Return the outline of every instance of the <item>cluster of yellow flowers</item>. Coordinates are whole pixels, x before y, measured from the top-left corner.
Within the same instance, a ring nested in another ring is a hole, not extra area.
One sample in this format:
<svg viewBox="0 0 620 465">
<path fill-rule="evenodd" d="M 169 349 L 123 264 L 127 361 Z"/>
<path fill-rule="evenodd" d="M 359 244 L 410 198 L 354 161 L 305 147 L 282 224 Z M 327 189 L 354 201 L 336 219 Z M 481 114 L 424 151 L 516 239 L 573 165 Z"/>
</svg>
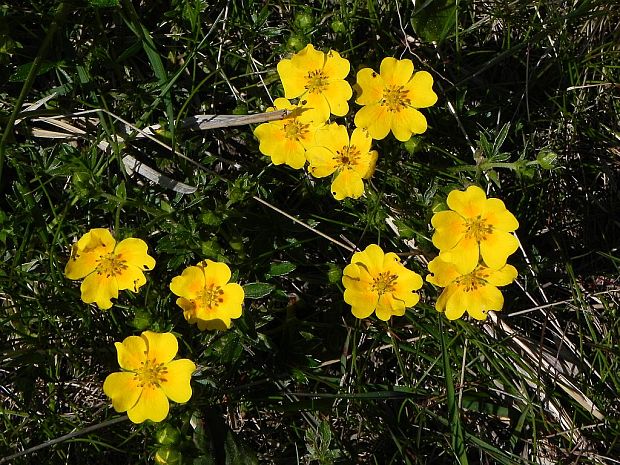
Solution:
<svg viewBox="0 0 620 465">
<path fill-rule="evenodd" d="M 433 79 L 427 71 L 414 72 L 411 60 L 399 60 L 389 57 L 382 60 L 379 74 L 367 67 L 357 72 L 357 103 L 363 107 L 356 113 L 354 120 L 356 127 L 350 135 L 346 126 L 328 121 L 331 115 L 343 117 L 350 111 L 348 102 L 353 94 L 351 86 L 345 79 L 350 71 L 350 63 L 333 49 L 326 53 L 317 50 L 310 44 L 291 58 L 280 60 L 277 69 L 284 88 L 285 98 L 277 98 L 269 111 L 288 110 L 289 114 L 284 119 L 259 125 L 254 132 L 260 143 L 259 150 L 270 158 L 275 165 L 284 164 L 299 170 L 308 163 L 308 171 L 314 177 L 321 178 L 333 175 L 331 190 L 335 199 L 358 198 L 364 193 L 364 181 L 373 175 L 379 152 L 371 149 L 373 139 L 382 140 L 391 131 L 398 140 L 406 141 L 414 134 L 423 133 L 427 127 L 426 119 L 417 109 L 432 106 L 438 99 L 432 89 Z M 297 103 L 291 103 L 290 99 L 297 99 Z"/>
<path fill-rule="evenodd" d="M 119 365 L 124 371 L 111 374 L 105 379 L 103 390 L 112 400 L 113 407 L 119 412 L 127 411 L 131 422 L 140 423 L 147 419 L 160 422 L 167 416 L 169 407 L 168 398 L 179 403 L 187 402 L 191 396 L 190 377 L 197 367 L 188 359 L 173 360 L 178 350 L 178 341 L 172 333 L 158 333 L 147 331 L 140 336 L 130 336 L 121 343 L 115 343 Z M 117 243 L 108 229 L 96 228 L 86 233 L 72 246 L 71 255 L 65 267 L 65 277 L 75 280 L 83 279 L 81 286 L 81 298 L 86 303 L 96 303 L 100 309 L 112 308 L 112 298 L 117 299 L 119 290 L 138 291 L 146 282 L 144 271 L 153 269 L 156 261 L 148 253 L 148 246 L 142 239 L 128 238 Z M 230 283 L 231 271 L 227 264 L 206 260 L 184 270 L 182 274 L 173 278 L 170 284 L 170 290 L 179 297 L 176 302 L 183 310 L 184 317 L 191 324 L 196 323 L 199 329 L 228 329 L 232 320 L 241 317 L 244 292 L 240 284 Z"/>
<path fill-rule="evenodd" d="M 494 198 L 487 199 L 483 190 L 476 186 L 470 186 L 465 192 L 454 190 L 448 195 L 447 203 L 450 210 L 435 213 L 431 221 L 434 228 L 433 243 L 440 251 L 439 255 L 428 264 L 429 274 L 425 280 L 444 289 L 434 306 L 451 320 L 458 319 L 467 311 L 470 316 L 479 320 L 485 320 L 489 310 L 502 310 L 504 299 L 497 287 L 510 284 L 517 277 L 517 269 L 506 263 L 508 256 L 515 252 L 518 246 L 517 239 L 511 233 L 518 228 L 518 221 L 506 208 L 501 200 Z M 359 318 L 365 318 L 375 311 L 378 319 L 387 320 L 392 316 L 402 316 L 407 308 L 418 303 L 419 295 L 414 292 L 421 288 L 422 282 L 420 275 L 404 267 L 395 253 L 385 254 L 378 245 L 372 244 L 363 251 L 354 254 L 349 265 L 344 270 L 342 281 L 345 288 L 344 301 L 352 306 L 352 313 Z"/>
<path fill-rule="evenodd" d="M 299 169 L 308 164 L 308 172 L 318 178 L 333 175 L 332 192 L 336 199 L 357 198 L 365 191 L 363 181 L 373 174 L 378 155 L 371 147 L 373 139 L 384 139 L 391 131 L 400 142 L 427 130 L 426 118 L 417 110 L 434 105 L 437 100 L 431 75 L 423 71 L 414 73 L 412 61 L 385 57 L 378 73 L 367 67 L 357 73 L 357 103 L 363 106 L 354 117 L 356 127 L 350 135 L 345 126 L 328 122 L 331 115 L 342 116 L 348 114 L 352 88 L 345 80 L 350 70 L 349 62 L 333 50 L 323 53 L 309 45 L 291 58 L 282 60 L 277 67 L 287 97 L 275 99 L 273 110 L 290 110 L 284 119 L 259 125 L 254 132 L 260 142 L 260 151 L 271 158 L 272 162 Z M 471 186 L 464 191 L 454 190 L 447 197 L 448 210 L 436 213 L 430 221 L 435 230 L 432 241 L 440 253 L 428 265 L 427 281 L 444 289 L 434 305 L 450 319 L 458 319 L 466 312 L 475 319 L 484 320 L 489 311 L 503 309 L 503 297 L 497 287 L 512 283 L 518 271 L 506 262 L 519 245 L 514 233 L 519 224 L 500 199 L 487 198 L 482 188 Z M 140 423 L 146 420 L 162 421 L 169 412 L 168 399 L 181 403 L 187 402 L 192 394 L 190 379 L 197 366 L 188 359 L 175 359 L 179 344 L 174 334 L 145 331 L 139 336 L 129 336 L 122 343 L 116 342 L 118 362 L 123 371 L 110 374 L 102 387 L 118 412 L 127 411 L 131 421 Z M 117 243 L 108 229 L 96 228 L 86 233 L 73 246 L 64 274 L 71 280 L 81 280 L 81 300 L 109 310 L 120 289 L 136 292 L 146 283 L 144 272 L 155 268 L 155 259 L 148 254 L 148 245 L 142 239 L 128 238 Z M 374 312 L 380 320 L 386 321 L 418 303 L 423 280 L 419 274 L 405 267 L 396 253 L 385 253 L 377 243 L 353 254 L 343 273 L 344 299 L 357 319 L 367 318 Z M 169 286 L 186 320 L 201 330 L 226 329 L 242 314 L 244 291 L 239 284 L 230 282 L 232 270 L 224 263 L 204 260 L 173 278 Z"/>
</svg>

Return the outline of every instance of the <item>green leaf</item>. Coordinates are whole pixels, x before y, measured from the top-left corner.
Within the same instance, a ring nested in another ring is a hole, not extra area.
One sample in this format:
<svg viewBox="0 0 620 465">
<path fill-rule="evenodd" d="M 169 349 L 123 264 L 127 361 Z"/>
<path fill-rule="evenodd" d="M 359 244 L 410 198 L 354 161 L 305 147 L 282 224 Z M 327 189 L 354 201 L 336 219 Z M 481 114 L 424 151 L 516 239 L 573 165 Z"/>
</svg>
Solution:
<svg viewBox="0 0 620 465">
<path fill-rule="evenodd" d="M 33 65 L 33 62 L 23 64 L 17 67 L 15 71 L 9 78 L 9 82 L 24 82 L 26 79 Z M 50 70 L 57 66 L 57 63 L 49 62 L 42 63 L 37 71 L 37 76 L 44 74 Z"/>
<path fill-rule="evenodd" d="M 264 297 L 270 294 L 275 288 L 275 286 L 271 284 L 259 282 L 250 283 L 243 286 L 244 293 L 246 299 L 259 299 Z"/>
<path fill-rule="evenodd" d="M 429 0 L 416 9 L 411 19 L 412 26 L 417 35 L 425 42 L 434 42 L 441 43 L 455 26 L 457 9 L 455 0 Z"/>
<path fill-rule="evenodd" d="M 290 273 L 296 269 L 296 265 L 290 262 L 282 262 L 280 263 L 272 263 L 269 270 L 265 276 L 268 278 L 276 276 L 283 276 Z"/>
<path fill-rule="evenodd" d="M 88 0 L 88 3 L 92 6 L 99 8 L 101 8 L 114 7 L 119 5 L 119 0 Z"/>
<path fill-rule="evenodd" d="M 225 462 L 226 465 L 258 465 L 258 461 L 256 455 L 253 450 L 252 450 L 239 439 L 235 440 L 235 435 L 230 429 L 227 433 L 224 447 L 226 455 Z"/>
</svg>

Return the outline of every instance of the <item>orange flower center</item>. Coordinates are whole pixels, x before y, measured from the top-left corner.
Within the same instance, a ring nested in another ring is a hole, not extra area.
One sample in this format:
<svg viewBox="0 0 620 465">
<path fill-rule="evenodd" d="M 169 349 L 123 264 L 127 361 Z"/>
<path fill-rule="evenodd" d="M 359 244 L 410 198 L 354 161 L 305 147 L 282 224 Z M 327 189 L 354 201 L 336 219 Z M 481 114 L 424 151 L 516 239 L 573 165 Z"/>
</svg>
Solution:
<svg viewBox="0 0 620 465">
<path fill-rule="evenodd" d="M 102 255 L 97 261 L 97 266 L 95 270 L 97 274 L 104 275 L 109 278 L 110 277 L 119 275 L 122 271 L 128 268 L 125 260 L 118 258 L 118 256 L 113 252 L 108 254 Z"/>
<path fill-rule="evenodd" d="M 199 295 L 197 300 L 201 303 L 201 308 L 211 309 L 218 306 L 224 302 L 223 296 L 224 292 L 220 286 L 216 286 L 212 284 L 205 287 Z"/>
<path fill-rule="evenodd" d="M 379 273 L 377 277 L 373 278 L 373 282 L 371 286 L 371 290 L 378 293 L 380 296 L 384 294 L 392 292 L 395 290 L 396 282 L 398 276 L 387 271 Z"/>
<path fill-rule="evenodd" d="M 475 218 L 469 218 L 465 220 L 465 224 L 466 228 L 465 235 L 466 238 L 474 238 L 478 242 L 486 240 L 487 236 L 493 232 L 493 226 L 486 223 L 486 219 L 479 215 Z"/>
<path fill-rule="evenodd" d="M 137 387 L 158 387 L 163 383 L 167 381 L 166 376 L 168 373 L 168 367 L 163 363 L 156 363 L 156 360 L 147 360 L 140 363 L 140 368 L 138 368 L 134 374 L 134 379 L 137 379 L 139 383 Z"/>
<path fill-rule="evenodd" d="M 295 119 L 291 120 L 291 121 L 284 123 L 283 130 L 287 139 L 295 140 L 299 140 L 304 138 L 308 131 L 309 124 L 304 124 Z"/>
<path fill-rule="evenodd" d="M 407 107 L 411 106 L 411 101 L 408 96 L 408 92 L 401 86 L 387 86 L 384 90 L 383 97 L 380 104 L 387 107 L 388 111 L 393 112 L 398 112 L 402 110 Z"/>
<path fill-rule="evenodd" d="M 328 78 L 325 73 L 321 70 L 317 70 L 311 71 L 306 75 L 307 82 L 305 88 L 311 93 L 322 93 L 327 89 L 328 85 Z"/>
<path fill-rule="evenodd" d="M 456 284 L 462 287 L 465 292 L 472 292 L 476 291 L 480 287 L 484 287 L 487 283 L 486 279 L 490 275 L 486 269 L 476 269 L 470 273 L 462 276 L 455 279 Z"/>
<path fill-rule="evenodd" d="M 333 159 L 338 167 L 342 168 L 346 168 L 354 166 L 359 164 L 361 156 L 360 152 L 354 144 L 350 146 L 344 146 L 341 150 L 337 150 L 335 155 Z"/>
</svg>

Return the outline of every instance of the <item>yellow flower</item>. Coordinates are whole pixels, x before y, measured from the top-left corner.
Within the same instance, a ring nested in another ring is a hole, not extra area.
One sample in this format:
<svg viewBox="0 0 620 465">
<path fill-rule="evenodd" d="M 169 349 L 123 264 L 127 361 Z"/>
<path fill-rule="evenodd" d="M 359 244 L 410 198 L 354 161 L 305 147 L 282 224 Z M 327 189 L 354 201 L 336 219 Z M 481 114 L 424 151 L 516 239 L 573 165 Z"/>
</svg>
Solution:
<svg viewBox="0 0 620 465">
<path fill-rule="evenodd" d="M 341 200 L 347 197 L 358 198 L 364 193 L 364 185 L 362 179 L 367 179 L 372 176 L 378 156 L 376 151 L 370 150 L 372 141 L 367 132 L 358 128 L 353 131 L 350 140 L 345 126 L 332 123 L 316 132 L 315 145 L 307 150 L 306 155 L 310 164 L 309 171 L 314 177 L 320 178 L 336 173 L 331 186 L 332 193 L 337 200 Z"/>
<path fill-rule="evenodd" d="M 361 319 L 370 316 L 374 311 L 379 319 L 386 321 L 393 315 L 398 316 L 404 315 L 406 308 L 414 306 L 419 300 L 419 295 L 413 291 L 421 288 L 423 281 L 419 275 L 403 266 L 395 253 L 384 254 L 383 250 L 377 245 L 371 244 L 363 252 L 357 252 L 352 256 L 351 263 L 344 268 L 342 282 L 345 287 L 344 298 L 345 302 L 352 306 L 352 312 L 354 316 Z"/>
<path fill-rule="evenodd" d="M 364 106 L 356 113 L 354 121 L 356 126 L 366 128 L 373 139 L 379 140 L 385 138 L 391 130 L 395 137 L 401 141 L 406 141 L 414 134 L 419 134 L 425 132 L 427 128 L 426 118 L 416 109 L 429 107 L 435 104 L 438 96 L 432 91 L 433 79 L 429 72 L 422 71 L 413 73 L 414 67 L 410 59 L 398 60 L 391 57 L 383 58 L 380 68 L 380 74 L 369 68 L 364 68 L 357 73 L 357 87 L 361 91 L 355 102 Z"/>
<path fill-rule="evenodd" d="M 94 228 L 82 236 L 72 247 L 71 256 L 65 268 L 65 276 L 73 281 L 85 278 L 81 285 L 81 298 L 86 303 L 96 303 L 100 309 L 109 309 L 112 305 L 111 298 L 118 298 L 118 291 L 128 289 L 135 292 L 147 282 L 142 270 L 152 270 L 155 265 L 155 260 L 147 254 L 147 244 L 140 239 L 128 238 L 117 244 L 109 230 L 101 228 Z"/>
<path fill-rule="evenodd" d="M 432 217 L 431 222 L 436 231 L 432 239 L 433 243 L 440 251 L 439 256 L 445 261 L 453 263 L 458 267 L 462 274 L 470 273 L 478 264 L 480 255 L 488 267 L 498 269 L 504 266 L 509 255 L 515 252 L 518 247 L 518 240 L 510 233 L 518 228 L 518 221 L 506 208 L 504 204 L 500 199 L 494 198 L 487 199 L 484 191 L 476 186 L 469 186 L 466 191 L 453 190 L 447 197 L 447 203 L 451 210 L 439 212 Z"/>
<path fill-rule="evenodd" d="M 227 282 L 231 279 L 231 271 L 226 264 L 209 260 L 204 260 L 197 265 L 186 268 L 181 275 L 173 278 L 170 285 L 171 291 L 179 297 L 176 302 L 183 310 L 184 316 L 190 324 L 197 323 L 199 330 L 212 329 L 228 329 L 231 324 L 231 320 L 241 317 L 244 294 L 243 288 L 239 284 Z"/>
<path fill-rule="evenodd" d="M 507 264 L 498 270 L 490 269 L 483 265 L 479 265 L 472 271 L 468 273 L 461 273 L 456 265 L 445 261 L 438 257 L 428 263 L 428 269 L 432 274 L 427 275 L 426 280 L 431 283 L 445 288 L 436 303 L 436 309 L 440 312 L 445 312 L 447 318 L 451 320 L 458 319 L 467 311 L 469 315 L 478 320 L 485 320 L 489 310 L 498 311 L 502 309 L 504 301 L 503 296 L 496 286 L 506 286 L 515 280 L 518 271 L 512 266 Z"/>
<path fill-rule="evenodd" d="M 306 150 L 313 142 L 316 130 L 324 124 L 320 119 L 316 111 L 293 105 L 285 98 L 279 98 L 274 101 L 275 106 L 267 110 L 270 111 L 286 109 L 292 112 L 287 117 L 281 120 L 260 124 L 254 131 L 255 136 L 259 139 L 260 144 L 259 149 L 262 153 L 270 157 L 275 165 L 285 164 L 295 169 L 301 169 L 306 163 Z"/>
<path fill-rule="evenodd" d="M 283 59 L 277 64 L 277 69 L 284 88 L 286 98 L 290 99 L 300 97 L 304 106 L 315 109 L 319 113 L 319 118 L 325 121 L 329 118 L 330 113 L 340 117 L 348 113 L 349 107 L 347 101 L 352 97 L 352 89 L 345 79 L 350 70 L 349 61 L 341 57 L 338 52 L 331 50 L 326 54 L 316 49 L 310 44 L 290 59 Z"/>
<path fill-rule="evenodd" d="M 129 336 L 121 343 L 115 342 L 119 366 L 126 371 L 111 373 L 105 380 L 103 387 L 104 392 L 112 401 L 114 409 L 118 412 L 127 411 L 129 419 L 135 423 L 141 423 L 147 419 L 157 422 L 161 421 L 168 415 L 169 407 L 168 399 L 178 403 L 186 403 L 192 395 L 190 379 L 197 366 L 189 359 L 173 360 L 178 350 L 177 338 L 171 333 L 158 333 L 146 331 L 139 336 Z"/>
</svg>

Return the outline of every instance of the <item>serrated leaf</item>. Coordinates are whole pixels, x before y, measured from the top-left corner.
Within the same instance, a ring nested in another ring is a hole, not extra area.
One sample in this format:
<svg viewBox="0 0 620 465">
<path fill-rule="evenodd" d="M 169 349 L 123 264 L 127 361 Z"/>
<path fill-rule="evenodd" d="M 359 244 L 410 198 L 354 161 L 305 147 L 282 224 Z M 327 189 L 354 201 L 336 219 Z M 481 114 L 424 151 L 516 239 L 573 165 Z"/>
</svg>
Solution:
<svg viewBox="0 0 620 465">
<path fill-rule="evenodd" d="M 266 273 L 266 277 L 283 276 L 295 270 L 296 269 L 296 265 L 290 262 L 283 262 L 279 263 L 272 263 L 268 272 Z"/>
<path fill-rule="evenodd" d="M 254 283 L 250 283 L 243 286 L 244 293 L 246 299 L 259 299 L 264 297 L 270 294 L 275 288 L 275 286 L 267 283 L 256 282 Z"/>
<path fill-rule="evenodd" d="M 455 0 L 429 0 L 416 9 L 411 19 L 411 23 L 417 35 L 426 42 L 434 42 L 441 43 L 454 28 L 456 21 L 456 14 L 457 10 Z"/>
</svg>

